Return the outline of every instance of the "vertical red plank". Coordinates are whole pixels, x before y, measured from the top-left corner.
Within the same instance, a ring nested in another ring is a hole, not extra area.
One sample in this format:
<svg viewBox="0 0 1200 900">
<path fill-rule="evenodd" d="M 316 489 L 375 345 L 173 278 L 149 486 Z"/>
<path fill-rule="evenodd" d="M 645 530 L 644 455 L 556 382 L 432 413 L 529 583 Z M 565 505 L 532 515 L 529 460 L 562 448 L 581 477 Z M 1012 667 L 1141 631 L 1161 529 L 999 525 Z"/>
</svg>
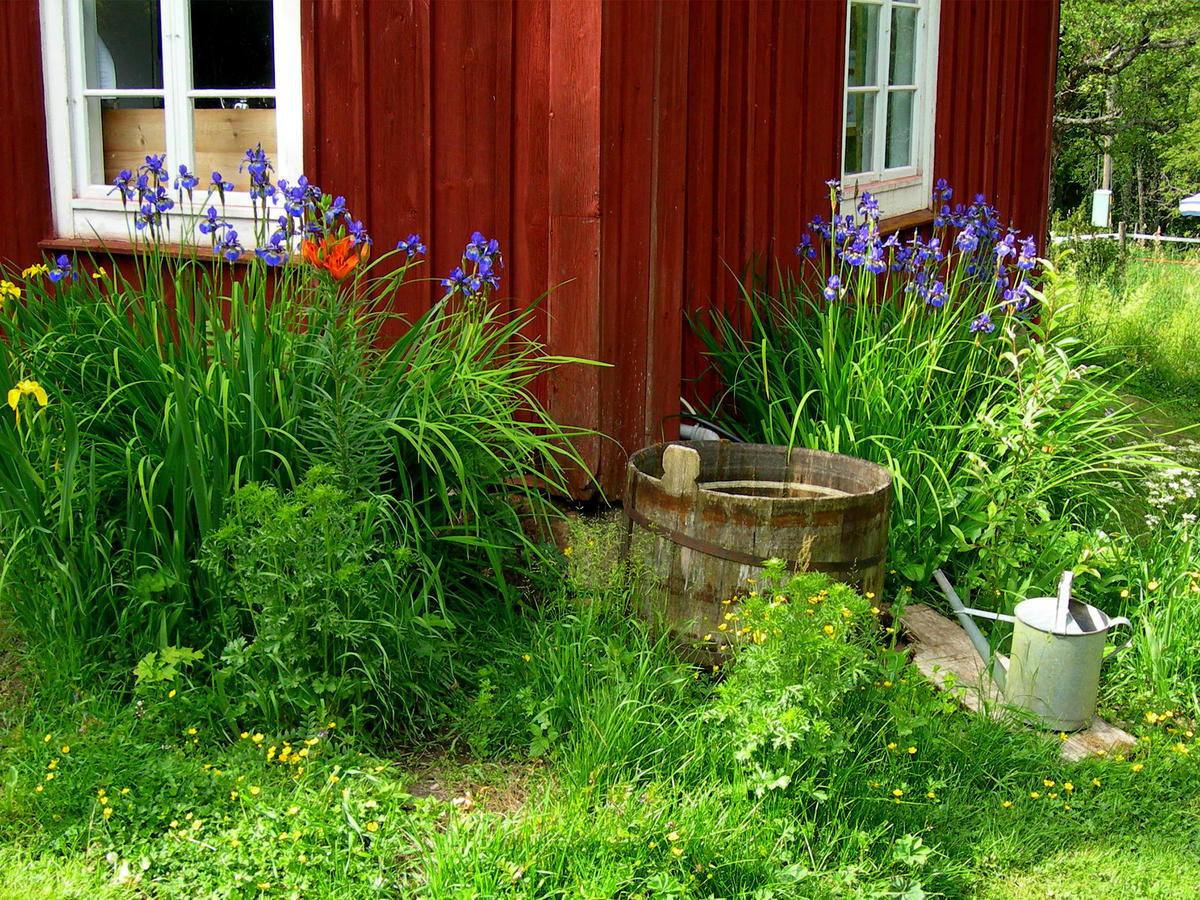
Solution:
<svg viewBox="0 0 1200 900">
<path fill-rule="evenodd" d="M 653 113 L 654 4 L 611 3 L 603 5 L 600 71 L 601 145 L 600 165 L 601 216 L 600 296 L 606 300 L 601 310 L 601 359 L 613 366 L 602 375 L 600 426 L 619 446 L 605 442 L 601 448 L 602 487 L 609 496 L 620 490 L 626 450 L 643 442 L 648 344 L 648 308 L 650 209 L 647 199 L 650 187 L 650 125 Z"/>
<path fill-rule="evenodd" d="M 42 84 L 41 47 L 38 6 L 35 2 L 0 3 L 0 136 L 0 170 L 6 174 L 2 196 L 8 214 L 0 218 L 0 262 L 7 261 L 20 269 L 41 257 L 37 242 L 54 236 L 50 201 L 49 170 Z"/>
<path fill-rule="evenodd" d="M 313 68 L 313 133 L 311 137 L 313 166 L 308 175 L 327 192 L 345 196 L 350 209 L 363 216 L 370 216 L 372 200 L 367 173 L 369 164 L 367 135 L 371 101 L 367 88 L 367 0 L 317 0 L 313 12 L 313 27 L 320 49 L 305 62 Z M 291 172 L 284 177 L 296 177 Z"/>
<path fill-rule="evenodd" d="M 511 46 L 511 3 L 465 2 L 440 2 L 432 5 L 432 145 L 431 166 L 433 219 L 429 244 L 433 277 L 438 277 L 458 264 L 467 239 L 477 230 L 503 241 L 506 235 L 497 216 L 497 198 L 503 197 L 508 178 L 500 170 L 509 160 L 507 120 L 498 119 L 498 113 L 510 111 L 507 98 L 501 99 L 511 88 L 508 63 Z"/>
<path fill-rule="evenodd" d="M 682 375 L 685 215 L 688 172 L 680 163 L 687 151 L 689 5 L 670 1 L 658 4 L 655 23 L 654 104 L 651 139 L 651 215 L 648 337 L 647 378 L 643 432 L 646 442 L 678 437 L 678 419 L 665 417 L 678 413 Z"/>
<path fill-rule="evenodd" d="M 554 353 L 590 359 L 604 358 L 602 315 L 620 308 L 613 305 L 601 309 L 600 268 L 601 105 L 602 29 L 602 9 L 599 0 L 558 0 L 549 6 L 549 276 L 554 286 L 546 301 L 548 344 Z M 612 391 L 611 373 L 591 366 L 566 366 L 557 370 L 549 380 L 547 399 L 551 414 L 560 424 L 593 428 L 601 425 L 600 397 Z M 598 438 L 587 438 L 575 444 L 590 474 L 600 470 L 602 453 Z M 589 493 L 582 473 L 574 473 L 576 493 Z M 617 291 L 603 296 L 619 297 Z"/>
<path fill-rule="evenodd" d="M 508 285 L 517 305 L 529 306 L 545 293 L 551 282 L 549 272 L 550 242 L 549 194 L 550 162 L 550 57 L 551 51 L 550 2 L 522 2 L 515 6 L 513 67 L 511 213 L 512 235 L 506 258 Z M 524 332 L 528 338 L 543 341 L 547 338 L 547 307 L 551 301 L 547 298 L 538 304 Z M 548 402 L 548 379 L 543 376 L 532 387 L 535 396 L 543 405 Z M 598 133 L 595 145 L 598 154 Z"/>
<path fill-rule="evenodd" d="M 430 11 L 428 2 L 376 2 L 368 3 L 363 28 L 368 47 L 365 77 L 370 86 L 368 115 L 370 124 L 365 151 L 369 158 L 360 180 L 370 183 L 371 202 L 368 223 L 379 254 L 393 249 L 398 241 L 416 233 L 428 237 L 431 211 L 430 32 Z M 390 299 L 391 308 L 410 321 L 428 308 L 430 287 L 418 280 L 432 274 L 426 265 L 415 269 L 409 283 Z M 394 323 L 392 331 L 400 331 L 401 323 Z"/>
<path fill-rule="evenodd" d="M 684 239 L 686 279 L 684 286 L 687 308 L 692 316 L 702 315 L 714 304 L 713 287 L 720 269 L 717 256 L 717 232 L 715 218 L 715 199 L 717 192 L 717 136 L 715 99 L 721 64 L 717 50 L 719 39 L 719 6 L 715 4 L 693 4 L 689 11 L 687 75 L 688 95 L 686 130 L 686 218 Z M 714 379 L 699 351 L 699 343 L 689 334 L 685 336 L 682 366 L 685 397 L 694 405 L 711 395 L 715 387 Z"/>
</svg>

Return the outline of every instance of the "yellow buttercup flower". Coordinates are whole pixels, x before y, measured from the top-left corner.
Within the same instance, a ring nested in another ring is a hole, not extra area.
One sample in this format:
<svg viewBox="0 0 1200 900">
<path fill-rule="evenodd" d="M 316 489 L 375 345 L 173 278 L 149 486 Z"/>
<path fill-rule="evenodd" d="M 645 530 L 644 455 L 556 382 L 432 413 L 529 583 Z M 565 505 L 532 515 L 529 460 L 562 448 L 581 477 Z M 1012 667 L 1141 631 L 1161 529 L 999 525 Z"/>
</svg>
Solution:
<svg viewBox="0 0 1200 900">
<path fill-rule="evenodd" d="M 379 825 L 378 821 L 371 821 L 366 824 L 366 828 L 369 832 L 373 833 L 378 831 Z"/>
<path fill-rule="evenodd" d="M 12 408 L 19 422 L 19 411 L 18 407 L 21 397 L 28 395 L 32 395 L 40 407 L 47 406 L 48 398 L 46 391 L 35 380 L 23 380 L 18 382 L 16 386 L 8 391 L 7 398 L 8 405 Z"/>
</svg>

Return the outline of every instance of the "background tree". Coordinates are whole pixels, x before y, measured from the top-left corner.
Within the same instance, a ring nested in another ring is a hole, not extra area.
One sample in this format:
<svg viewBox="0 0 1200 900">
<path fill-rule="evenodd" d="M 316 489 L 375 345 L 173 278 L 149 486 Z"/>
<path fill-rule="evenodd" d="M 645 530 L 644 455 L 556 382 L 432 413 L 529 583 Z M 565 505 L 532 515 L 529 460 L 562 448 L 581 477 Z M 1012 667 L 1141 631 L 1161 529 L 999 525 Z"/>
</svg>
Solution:
<svg viewBox="0 0 1200 900">
<path fill-rule="evenodd" d="M 1195 0 L 1062 0 L 1059 62 L 1052 153 L 1051 210 L 1063 218 L 1089 200 L 1092 190 L 1104 186 L 1113 189 L 1113 222 L 1124 221 L 1133 229 L 1177 232 L 1197 226 L 1176 214 L 1180 197 L 1200 191 L 1200 129 L 1196 121 L 1200 114 L 1200 4 Z"/>
</svg>

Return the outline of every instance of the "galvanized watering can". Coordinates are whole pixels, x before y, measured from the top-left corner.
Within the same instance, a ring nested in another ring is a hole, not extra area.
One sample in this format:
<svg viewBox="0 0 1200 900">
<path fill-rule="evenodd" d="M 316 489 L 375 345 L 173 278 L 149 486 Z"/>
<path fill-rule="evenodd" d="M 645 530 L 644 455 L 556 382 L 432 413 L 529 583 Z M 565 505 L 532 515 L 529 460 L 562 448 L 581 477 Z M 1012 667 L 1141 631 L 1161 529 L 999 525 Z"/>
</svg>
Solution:
<svg viewBox="0 0 1200 900">
<path fill-rule="evenodd" d="M 1111 618 L 1090 604 L 1069 598 L 1073 572 L 1064 571 L 1057 597 L 1030 597 L 1017 605 L 1012 616 L 965 607 L 948 580 L 939 568 L 934 576 L 982 659 L 992 664 L 992 676 L 1010 704 L 1022 710 L 1030 721 L 1048 730 L 1068 732 L 1088 728 L 1095 711 L 1100 671 L 1117 653 L 1131 645 L 1132 639 L 1104 657 L 1107 630 L 1120 625 L 1132 626 L 1126 617 Z M 1014 624 L 1011 653 L 1007 665 L 996 655 L 972 617 L 1004 621 Z"/>
</svg>

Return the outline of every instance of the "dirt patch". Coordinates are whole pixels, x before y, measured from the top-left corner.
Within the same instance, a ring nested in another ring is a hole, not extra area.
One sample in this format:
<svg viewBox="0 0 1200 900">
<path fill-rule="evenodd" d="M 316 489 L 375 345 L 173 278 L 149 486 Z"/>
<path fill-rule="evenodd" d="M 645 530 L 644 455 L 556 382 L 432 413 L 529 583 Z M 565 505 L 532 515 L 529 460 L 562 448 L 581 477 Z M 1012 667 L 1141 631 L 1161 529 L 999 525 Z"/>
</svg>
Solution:
<svg viewBox="0 0 1200 900">
<path fill-rule="evenodd" d="M 527 804 L 535 785 L 548 776 L 542 760 L 507 760 L 482 762 L 443 751 L 421 752 L 397 761 L 397 765 L 409 775 L 405 780 L 405 791 L 416 799 L 431 798 L 442 803 L 447 803 L 464 812 L 476 809 L 495 813 L 506 817 L 518 815 Z"/>
<path fill-rule="evenodd" d="M 29 678 L 22 661 L 22 649 L 14 630 L 8 622 L 0 621 L 0 714 L 23 706 L 29 693 Z"/>
</svg>

